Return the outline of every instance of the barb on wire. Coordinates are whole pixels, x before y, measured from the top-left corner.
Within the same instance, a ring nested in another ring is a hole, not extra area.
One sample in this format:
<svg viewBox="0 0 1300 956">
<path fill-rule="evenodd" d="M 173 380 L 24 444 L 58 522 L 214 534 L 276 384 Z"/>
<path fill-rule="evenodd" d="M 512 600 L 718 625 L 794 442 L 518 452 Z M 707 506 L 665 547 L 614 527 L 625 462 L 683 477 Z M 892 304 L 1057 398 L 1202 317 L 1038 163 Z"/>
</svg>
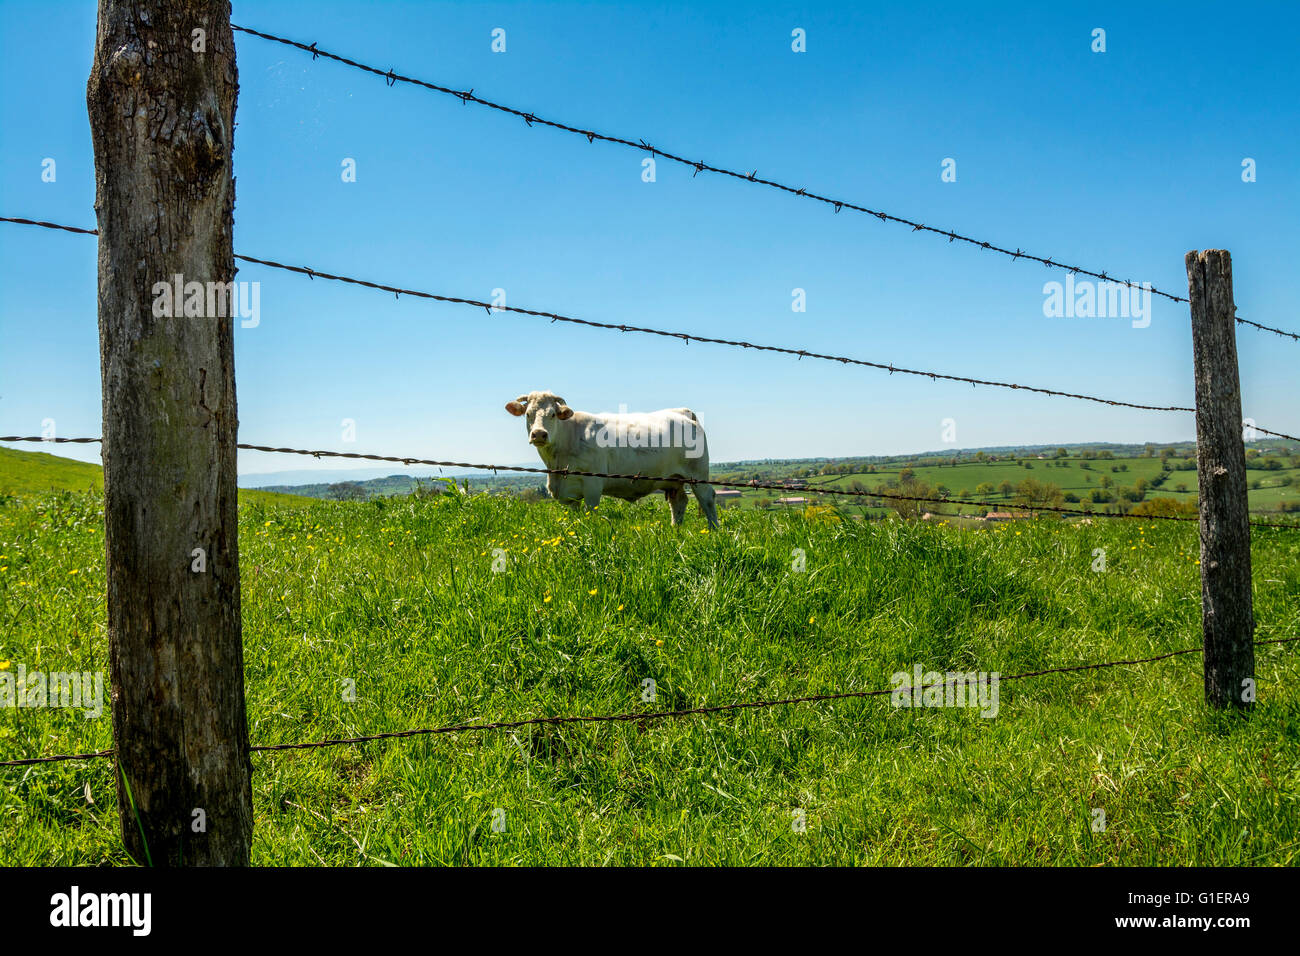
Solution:
<svg viewBox="0 0 1300 956">
<path fill-rule="evenodd" d="M 293 454 L 317 458 L 338 458 L 395 463 L 443 468 L 467 468 L 497 473 L 501 471 L 568 477 L 591 477 L 663 482 L 754 490 L 790 490 L 781 484 L 756 481 L 733 481 L 644 475 L 639 473 L 621 474 L 588 471 L 425 459 L 414 457 L 285 447 L 238 443 L 237 449 L 272 453 Z M 828 496 L 921 502 L 954 506 L 982 507 L 991 509 L 1006 507 L 1010 502 L 994 502 L 961 498 L 907 495 L 883 490 L 878 491 L 842 489 L 809 485 L 802 491 Z M 1024 504 L 1013 505 L 1024 512 L 1047 512 L 1088 517 L 1186 522 L 1199 522 L 1198 516 L 1163 515 L 1101 512 L 1043 504 Z M 98 438 L 44 439 L 38 436 L 0 436 L 0 442 L 39 442 L 43 441 L 98 442 Z M 1266 521 L 1250 521 L 1251 526 L 1274 528 L 1300 528 L 1300 525 Z"/>
<path fill-rule="evenodd" d="M 632 148 L 692 168 L 692 178 L 705 171 L 758 184 L 796 196 L 830 205 L 837 214 L 845 208 L 870 215 L 882 221 L 909 226 L 913 232 L 922 231 L 945 237 L 951 243 L 956 240 L 1007 256 L 1014 261 L 1022 258 L 1075 274 L 1085 275 L 1134 288 L 1146 288 L 1151 293 L 1176 302 L 1188 302 L 1186 298 L 1130 280 L 1114 278 L 1105 271 L 1097 272 L 1027 253 L 1018 248 L 1014 251 L 946 229 L 938 228 L 856 204 L 811 192 L 805 187 L 798 188 L 758 177 L 756 168 L 747 173 L 714 166 L 699 160 L 692 160 L 652 147 L 643 137 L 635 140 L 597 132 L 542 118 L 529 111 L 523 111 L 473 95 L 473 90 L 461 91 L 387 70 L 382 70 L 318 48 L 317 43 L 306 44 L 283 37 L 232 24 L 235 31 L 292 47 L 312 55 L 313 59 L 324 57 L 356 69 L 382 77 L 390 87 L 400 82 L 456 97 L 464 104 L 470 102 L 523 119 L 530 128 L 536 124 L 583 136 L 591 143 L 597 140 Z M 1299 335 L 1238 318 L 1238 322 L 1300 341 Z"/>
<path fill-rule="evenodd" d="M 312 749 L 410 737 L 462 733 L 478 733 L 531 726 L 582 723 L 642 723 L 659 720 L 746 710 L 892 695 L 896 688 L 883 689 L 844 692 L 758 700 L 654 712 L 630 712 L 606 715 L 560 715 L 487 723 L 464 723 L 433 728 L 420 728 L 344 738 L 327 738 L 323 740 L 250 746 L 250 752 L 265 752 Z M 999 676 L 999 682 L 1057 674 L 1074 673 L 1151 663 L 1186 655 L 1204 653 L 1202 646 L 1177 650 L 1146 658 L 1128 659 L 1044 669 Z M 0 761 L 0 766 L 25 766 L 34 764 L 111 757 L 114 751 L 105 750 L 81 754 L 54 755 L 16 760 Z M 1298 642 L 1299 637 L 1254 641 L 1255 646 Z M 920 686 L 920 692 L 947 686 L 955 677 Z"/>
</svg>

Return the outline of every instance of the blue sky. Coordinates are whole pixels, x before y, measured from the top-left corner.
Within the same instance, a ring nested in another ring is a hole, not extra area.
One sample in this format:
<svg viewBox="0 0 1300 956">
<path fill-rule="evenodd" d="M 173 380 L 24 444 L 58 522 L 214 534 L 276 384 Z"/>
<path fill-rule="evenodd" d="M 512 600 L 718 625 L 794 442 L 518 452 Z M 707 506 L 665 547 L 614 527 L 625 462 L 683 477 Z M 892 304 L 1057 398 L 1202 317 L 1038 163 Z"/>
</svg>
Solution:
<svg viewBox="0 0 1300 956">
<path fill-rule="evenodd" d="M 1183 255 L 1192 248 L 1229 248 L 1241 315 L 1288 329 L 1300 328 L 1291 282 L 1300 251 L 1295 39 L 1300 7 L 1259 3 L 1229 17 L 1215 4 L 234 3 L 233 21 L 531 111 L 703 159 L 1186 295 Z M 659 162 L 655 183 L 642 182 L 642 153 L 539 127 L 452 98 L 398 85 L 252 37 L 238 35 L 236 252 L 472 299 L 505 288 L 509 304 L 588 318 L 768 343 L 1155 404 L 1193 403 L 1187 306 L 1156 299 L 1148 329 L 1119 318 L 1045 318 L 1043 284 L 1065 274 L 729 179 Z M 235 331 L 241 441 L 516 464 L 535 457 L 503 403 L 528 389 L 552 388 L 582 410 L 692 406 L 706 425 L 714 459 L 899 453 L 944 447 L 941 422 L 956 420 L 956 447 L 1040 442 L 1177 440 L 1194 437 L 1191 415 L 1142 412 L 560 324 L 391 296 L 246 265 L 238 278 L 261 283 L 261 325 Z M 5 0 L 0 18 L 0 213 L 93 226 L 93 159 L 84 99 L 95 28 L 95 4 Z M 51 417 L 63 436 L 100 434 L 94 239 L 0 223 L 0 433 L 35 433 Z M 1300 345 L 1244 328 L 1238 334 L 1246 414 L 1267 427 L 1296 432 Z M 241 474 L 311 467 L 310 459 L 241 452 Z M 792 29 L 806 30 L 807 53 L 791 51 Z M 57 160 L 57 182 L 41 182 L 44 158 Z M 1243 158 L 1257 161 L 1257 182 L 1242 183 Z M 941 182 L 943 159 L 956 159 L 957 182 Z M 506 30 L 506 53 L 491 52 L 491 31 Z M 356 159 L 357 182 L 341 181 L 343 159 Z M 807 312 L 792 312 L 792 289 L 806 290 Z M 1095 27 L 1106 29 L 1106 53 L 1090 50 Z M 64 445 L 60 452 L 94 460 L 97 449 Z M 356 442 L 343 442 L 341 420 L 356 420 Z"/>
</svg>

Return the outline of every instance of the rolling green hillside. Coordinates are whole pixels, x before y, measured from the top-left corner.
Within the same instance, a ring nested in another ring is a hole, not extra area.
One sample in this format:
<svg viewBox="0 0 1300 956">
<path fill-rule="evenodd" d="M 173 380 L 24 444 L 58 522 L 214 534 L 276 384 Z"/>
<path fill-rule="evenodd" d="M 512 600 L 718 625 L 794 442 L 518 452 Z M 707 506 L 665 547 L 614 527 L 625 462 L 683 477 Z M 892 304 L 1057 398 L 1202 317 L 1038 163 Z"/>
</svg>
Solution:
<svg viewBox="0 0 1300 956">
<path fill-rule="evenodd" d="M 1057 486 L 1085 503 L 1093 490 L 1107 488 L 1111 491 L 1133 486 L 1142 478 L 1150 487 L 1146 497 L 1164 497 L 1195 504 L 1198 485 L 1196 470 L 1186 468 L 1187 459 L 1171 459 L 1172 469 L 1158 486 L 1163 467 L 1160 458 L 1137 457 L 1105 459 L 1055 458 L 1026 455 L 993 461 L 962 458 L 955 464 L 924 463 L 925 459 L 869 466 L 875 471 L 857 470 L 843 475 L 818 473 L 830 462 L 820 462 L 796 471 L 779 472 L 774 466 L 756 465 L 713 470 L 714 479 L 745 481 L 755 477 L 767 482 L 797 475 L 805 479 L 809 488 L 875 491 L 899 480 L 903 469 L 908 467 L 917 479 L 949 497 L 984 500 L 1010 506 L 1016 495 L 1003 491 L 1004 481 L 1013 487 L 1030 478 Z M 1246 470 L 1250 511 L 1266 515 L 1300 503 L 1300 468 L 1286 467 L 1295 461 L 1273 453 L 1280 466 L 1272 470 L 1251 466 Z M 765 500 L 771 502 L 783 496 L 810 497 L 808 490 L 792 489 L 784 492 L 768 490 L 744 491 L 741 500 L 728 503 L 730 507 L 752 508 Z M 982 509 L 949 507 L 955 513 L 977 513 Z M 841 503 L 861 504 L 862 499 L 845 499 Z M 1105 505 L 1097 505 L 1095 510 L 1106 510 Z"/>
<path fill-rule="evenodd" d="M 1013 527 L 847 520 L 828 513 L 724 511 L 720 530 L 707 532 L 693 507 L 682 527 L 670 527 L 666 503 L 603 501 L 594 513 L 496 495 L 447 494 L 239 509 L 248 735 L 258 746 L 557 715 L 613 715 L 888 688 L 915 668 L 1012 674 L 1169 654 L 1202 640 L 1197 527 L 1173 522 L 1023 522 Z M 373 741 L 369 744 L 254 754 L 255 865 L 845 865 L 1294 866 L 1300 862 L 1300 644 L 1257 647 L 1258 703 L 1249 718 L 1208 711 L 1198 655 L 1003 682 L 997 715 L 959 707 L 901 708 L 884 696 L 722 712 L 675 720 L 559 724 Z M 104 551 L 97 496 L 59 492 L 0 506 L 0 667 L 108 671 Z M 118 830 L 114 763 L 106 760 L 0 768 L 0 866 L 129 864 Z M 1300 634 L 1300 531 L 1253 531 L 1255 638 L 1278 641 Z M 62 707 L 0 711 L 0 760 L 111 748 L 112 700 L 96 720 Z M 792 814 L 806 815 L 806 833 L 792 830 Z"/>
<path fill-rule="evenodd" d="M 0 495 L 35 495 L 53 491 L 91 491 L 102 493 L 103 479 L 101 466 L 41 452 L 30 452 L 0 447 Z M 307 500 L 297 495 L 251 490 L 239 489 L 239 504 L 281 505 L 289 507 L 306 505 Z"/>
</svg>

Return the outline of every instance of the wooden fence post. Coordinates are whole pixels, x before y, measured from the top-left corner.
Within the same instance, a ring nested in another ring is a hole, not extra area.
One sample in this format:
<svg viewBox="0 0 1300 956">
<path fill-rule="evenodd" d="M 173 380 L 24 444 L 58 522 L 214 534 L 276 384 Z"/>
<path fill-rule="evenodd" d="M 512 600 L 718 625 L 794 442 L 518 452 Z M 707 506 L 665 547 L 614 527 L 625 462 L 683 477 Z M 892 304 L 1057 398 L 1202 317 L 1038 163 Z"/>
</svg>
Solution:
<svg viewBox="0 0 1300 956">
<path fill-rule="evenodd" d="M 108 606 L 113 725 L 120 824 L 124 846 L 137 863 L 157 865 L 248 865 L 252 826 L 249 748 L 244 697 L 237 538 L 236 413 L 230 287 L 212 288 L 234 280 L 232 142 L 238 79 L 228 0 L 99 0 L 97 37 L 87 96 L 95 159 Z"/>
<path fill-rule="evenodd" d="M 1235 317 L 1230 254 L 1225 250 L 1188 251 L 1185 261 L 1189 284 L 1195 375 L 1205 696 L 1211 707 L 1250 707 L 1254 700 L 1254 631 L 1249 518 L 1238 363 L 1235 341 Z"/>
</svg>

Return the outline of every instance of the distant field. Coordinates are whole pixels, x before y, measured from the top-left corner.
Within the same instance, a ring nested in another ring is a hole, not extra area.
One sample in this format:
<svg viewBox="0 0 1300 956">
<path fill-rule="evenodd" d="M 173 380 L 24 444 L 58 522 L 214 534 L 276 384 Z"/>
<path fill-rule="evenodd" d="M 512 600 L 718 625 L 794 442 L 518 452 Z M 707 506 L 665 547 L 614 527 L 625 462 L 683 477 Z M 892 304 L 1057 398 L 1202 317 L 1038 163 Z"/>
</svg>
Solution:
<svg viewBox="0 0 1300 956">
<path fill-rule="evenodd" d="M 684 527 L 671 528 L 663 499 L 572 514 L 553 502 L 450 495 L 240 508 L 241 581 L 250 737 L 261 744 L 560 714 L 605 714 L 890 687 L 892 674 L 914 667 L 1014 672 L 1155 655 L 1200 644 L 1196 525 L 1121 520 L 1084 525 L 1048 520 L 985 528 L 724 511 L 721 531 L 707 534 L 693 504 Z M 901 710 L 884 697 L 751 710 L 661 722 L 581 725 L 403 739 L 327 749 L 253 755 L 254 862 L 263 865 L 509 864 L 1295 865 L 1300 859 L 1300 653 L 1293 644 L 1258 649 L 1259 707 L 1245 720 L 1205 710 L 1199 656 L 1004 683 L 996 718 L 961 709 Z M 108 670 L 100 496 L 59 493 L 0 502 L 0 668 Z M 102 760 L 0 769 L 0 864 L 123 864 L 111 762 Z M 1257 639 L 1300 635 L 1300 532 L 1268 530 L 1252 534 Z M 0 711 L 0 755 L 18 757 L 109 747 L 111 720 L 48 709 Z M 1094 810 L 1105 811 L 1106 831 L 1093 832 Z M 641 700 L 647 678 L 656 681 L 655 701 Z M 1108 555 L 1105 572 L 1094 571 L 1098 548 Z"/>
<path fill-rule="evenodd" d="M 0 494 L 15 495 L 37 495 L 51 491 L 93 491 L 102 494 L 103 486 L 102 466 L 70 459 L 46 453 L 0 448 Z M 302 506 L 310 501 L 297 495 L 256 490 L 238 489 L 239 504 L 281 505 L 287 507 Z"/>
<path fill-rule="evenodd" d="M 1103 476 L 1112 482 L 1111 490 L 1133 486 L 1140 477 L 1149 482 L 1162 473 L 1160 458 L 1136 458 L 1110 460 L 1069 458 L 1058 461 L 1025 457 L 1021 462 L 961 462 L 955 465 L 911 465 L 879 466 L 875 473 L 860 472 L 842 476 L 815 475 L 806 479 L 810 487 L 849 489 L 855 481 L 871 491 L 891 480 L 898 480 L 903 467 L 910 467 L 917 478 L 936 489 L 944 485 L 952 497 L 968 497 L 1011 505 L 1015 495 L 1005 496 L 997 489 L 1005 481 L 1015 485 L 1029 478 L 1056 485 L 1085 499 L 1092 490 L 1102 488 Z M 1276 513 L 1280 502 L 1300 502 L 1300 469 L 1288 468 L 1271 471 L 1248 469 L 1247 482 L 1259 480 L 1263 487 L 1247 491 L 1252 513 Z M 1198 487 L 1196 470 L 1173 470 L 1161 487 L 1149 489 L 1147 497 L 1167 497 L 1195 502 Z M 743 497 L 735 507 L 753 508 L 760 499 L 808 495 L 798 490 L 782 491 L 743 491 Z M 945 511 L 972 513 L 978 509 L 942 506 Z M 990 484 L 995 491 L 981 495 L 977 490 L 981 484 Z M 1092 509 L 1105 511 L 1106 505 L 1093 503 Z M 849 499 L 843 499 L 846 504 L 857 506 Z M 1282 484 L 1289 477 L 1291 485 Z"/>
</svg>

